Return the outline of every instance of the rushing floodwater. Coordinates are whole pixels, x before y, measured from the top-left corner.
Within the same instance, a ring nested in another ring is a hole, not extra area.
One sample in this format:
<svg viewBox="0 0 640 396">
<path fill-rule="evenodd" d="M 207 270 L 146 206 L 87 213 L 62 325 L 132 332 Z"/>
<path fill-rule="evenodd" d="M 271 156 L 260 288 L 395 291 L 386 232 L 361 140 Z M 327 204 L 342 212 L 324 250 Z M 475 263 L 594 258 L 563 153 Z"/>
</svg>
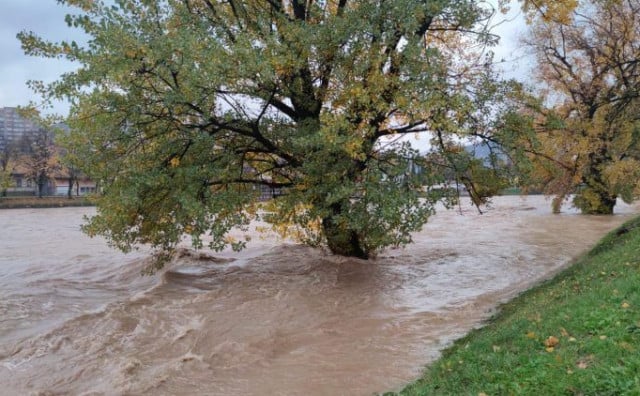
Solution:
<svg viewBox="0 0 640 396">
<path fill-rule="evenodd" d="M 622 206 L 616 209 L 623 214 L 610 217 L 592 217 L 573 214 L 551 215 L 548 202 L 541 197 L 504 197 L 495 199 L 493 208 L 481 216 L 465 205 L 462 211 L 441 211 L 415 237 L 415 243 L 405 249 L 389 250 L 370 262 L 334 257 L 326 252 L 255 236 L 248 250 L 239 254 L 227 252 L 213 256 L 186 254 L 154 276 L 139 276 L 148 261 L 144 252 L 125 255 L 108 248 L 103 240 L 86 238 L 77 228 L 90 209 L 0 210 L 0 393 L 12 395 L 36 394 L 271 395 L 364 395 L 393 390 L 419 376 L 424 364 L 437 357 L 438 351 L 489 316 L 495 305 L 561 268 L 608 231 L 625 220 L 634 208 Z"/>
</svg>

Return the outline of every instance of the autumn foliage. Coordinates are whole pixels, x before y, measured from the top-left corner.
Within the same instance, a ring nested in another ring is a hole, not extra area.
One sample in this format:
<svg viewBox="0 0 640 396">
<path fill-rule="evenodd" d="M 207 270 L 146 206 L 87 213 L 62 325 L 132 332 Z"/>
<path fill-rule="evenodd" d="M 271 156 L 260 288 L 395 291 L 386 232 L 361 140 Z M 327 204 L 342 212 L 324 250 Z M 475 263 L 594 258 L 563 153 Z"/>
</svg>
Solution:
<svg viewBox="0 0 640 396">
<path fill-rule="evenodd" d="M 447 174 L 471 191 L 477 203 L 502 185 L 494 179 L 500 176 L 463 150 L 461 140 L 489 128 L 490 103 L 500 95 L 497 89 L 485 90 L 491 85 L 490 58 L 484 48 L 496 40 L 486 29 L 493 10 L 484 3 L 471 1 L 363 0 L 295 1 L 120 0 L 111 5 L 86 0 L 60 1 L 77 8 L 77 15 L 68 16 L 68 23 L 85 31 L 90 39 L 87 45 L 70 42 L 51 43 L 27 31 L 19 36 L 28 55 L 63 57 L 80 64 L 80 69 L 49 85 L 36 85 L 46 98 L 68 98 L 72 104 L 70 146 L 77 167 L 101 183 L 103 195 L 98 200 L 98 213 L 86 229 L 91 234 L 104 234 L 117 246 L 126 250 L 142 242 L 168 252 L 188 234 L 195 246 L 242 248 L 244 242 L 225 237 L 233 227 L 245 227 L 258 216 L 274 224 L 274 228 L 311 244 L 325 244 L 333 253 L 367 258 L 383 247 L 405 245 L 433 212 L 436 201 L 453 202 Z M 427 160 L 398 138 L 428 131 L 437 132 L 434 155 Z M 258 199 L 265 188 L 275 193 L 266 215 L 258 209 Z"/>
<path fill-rule="evenodd" d="M 522 113 L 527 121 L 521 125 L 520 134 L 526 137 L 523 149 L 529 152 L 535 168 L 532 173 L 545 192 L 556 195 L 555 210 L 571 195 L 575 193 L 574 204 L 585 213 L 611 214 L 618 196 L 629 203 L 639 197 L 640 166 L 640 1 L 634 0 L 598 1 L 584 1 L 566 17 L 560 20 L 538 19 L 534 21 L 526 43 L 535 53 L 537 60 L 537 77 L 544 87 L 538 91 L 543 99 L 527 101 Z"/>
</svg>

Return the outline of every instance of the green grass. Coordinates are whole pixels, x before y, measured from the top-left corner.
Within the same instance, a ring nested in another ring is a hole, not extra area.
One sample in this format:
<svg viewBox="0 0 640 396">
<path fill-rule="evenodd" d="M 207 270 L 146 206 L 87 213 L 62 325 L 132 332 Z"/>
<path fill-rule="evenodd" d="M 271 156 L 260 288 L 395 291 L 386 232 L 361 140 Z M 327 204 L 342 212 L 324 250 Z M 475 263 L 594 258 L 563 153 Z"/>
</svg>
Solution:
<svg viewBox="0 0 640 396">
<path fill-rule="evenodd" d="M 491 319 L 485 327 L 474 331 L 445 351 L 440 359 L 427 368 L 422 378 L 402 391 L 402 395 L 640 395 L 640 217 L 627 223 L 603 239 L 594 249 L 557 277 L 525 293 L 501 307 L 500 313 Z"/>
</svg>

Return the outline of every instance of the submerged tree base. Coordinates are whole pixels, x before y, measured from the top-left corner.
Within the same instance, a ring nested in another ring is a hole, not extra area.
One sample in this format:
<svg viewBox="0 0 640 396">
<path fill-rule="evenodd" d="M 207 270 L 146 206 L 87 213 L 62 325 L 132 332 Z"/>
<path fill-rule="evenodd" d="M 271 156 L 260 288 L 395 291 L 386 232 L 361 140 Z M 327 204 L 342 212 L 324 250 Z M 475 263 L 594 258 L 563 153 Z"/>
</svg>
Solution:
<svg viewBox="0 0 640 396">
<path fill-rule="evenodd" d="M 361 243 L 361 239 L 354 230 L 343 230 L 330 219 L 323 219 L 323 226 L 328 247 L 333 254 L 364 259 L 369 259 L 369 254 Z"/>
<path fill-rule="evenodd" d="M 614 209 L 617 199 L 616 195 L 612 195 L 605 191 L 603 192 L 599 192 L 592 188 L 588 187 L 580 192 L 574 199 L 574 205 L 579 208 L 583 214 L 596 215 L 613 215 Z"/>
</svg>

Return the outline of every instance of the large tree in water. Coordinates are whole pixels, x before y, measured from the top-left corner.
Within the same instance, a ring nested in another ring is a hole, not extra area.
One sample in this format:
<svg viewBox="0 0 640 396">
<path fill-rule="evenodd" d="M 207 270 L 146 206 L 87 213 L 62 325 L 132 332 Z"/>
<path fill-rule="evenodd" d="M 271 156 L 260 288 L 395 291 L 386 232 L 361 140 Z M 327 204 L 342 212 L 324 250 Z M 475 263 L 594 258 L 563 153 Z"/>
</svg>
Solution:
<svg viewBox="0 0 640 396">
<path fill-rule="evenodd" d="M 443 188 L 445 168 L 467 186 L 477 202 L 499 186 L 491 170 L 460 148 L 459 138 L 488 127 L 489 102 L 501 93 L 492 83 L 484 46 L 494 39 L 485 28 L 492 11 L 485 3 L 467 0 L 152 0 L 116 0 L 113 4 L 86 0 L 60 0 L 78 8 L 78 14 L 67 17 L 69 25 L 83 29 L 90 36 L 86 46 L 71 42 L 50 43 L 30 33 L 19 34 L 26 52 L 38 56 L 65 57 L 80 64 L 80 69 L 41 89 L 46 96 L 68 98 L 72 104 L 70 119 L 80 168 L 101 184 L 102 193 L 98 200 L 98 213 L 85 228 L 89 233 L 106 235 L 116 246 L 126 250 L 138 243 L 147 243 L 164 251 L 170 250 L 188 233 L 195 246 L 242 248 L 244 241 L 227 237 L 233 227 L 244 227 L 258 215 L 277 229 L 311 244 L 325 244 L 336 254 L 366 258 L 382 247 L 410 243 L 410 233 L 420 229 L 447 190 Z M 392 138 L 424 131 L 432 131 L 439 154 L 422 161 L 406 144 L 392 144 Z M 279 195 L 263 208 L 256 204 L 264 188 Z"/>
<path fill-rule="evenodd" d="M 534 20 L 527 43 L 538 59 L 537 74 L 548 100 L 529 113 L 535 125 L 535 133 L 527 146 L 535 165 L 534 174 L 545 186 L 545 192 L 556 195 L 556 210 L 569 194 L 575 194 L 574 203 L 585 214 L 612 214 L 618 196 L 630 203 L 640 196 L 640 77 L 640 0 L 590 0 L 583 2 L 562 20 L 544 18 Z"/>
</svg>

